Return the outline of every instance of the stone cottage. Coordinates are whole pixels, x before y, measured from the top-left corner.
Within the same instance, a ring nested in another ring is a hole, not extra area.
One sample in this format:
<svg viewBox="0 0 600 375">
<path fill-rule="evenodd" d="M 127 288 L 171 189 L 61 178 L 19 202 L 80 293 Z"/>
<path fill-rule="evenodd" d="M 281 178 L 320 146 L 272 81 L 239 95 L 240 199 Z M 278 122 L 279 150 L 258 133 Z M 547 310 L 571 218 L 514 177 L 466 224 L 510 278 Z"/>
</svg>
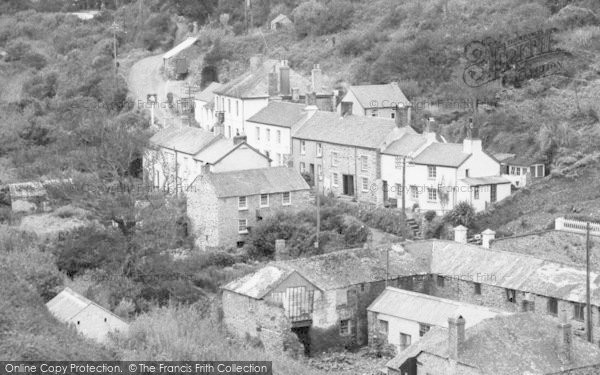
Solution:
<svg viewBox="0 0 600 375">
<path fill-rule="evenodd" d="M 203 249 L 210 247 L 224 247 L 242 246 L 254 225 L 265 217 L 281 210 L 299 210 L 307 207 L 310 198 L 309 186 L 300 174 L 291 168 L 283 167 L 273 167 L 216 173 L 209 173 L 199 176 L 189 187 L 185 193 L 187 198 L 187 214 L 191 222 L 191 229 L 197 239 L 196 244 Z"/>
</svg>

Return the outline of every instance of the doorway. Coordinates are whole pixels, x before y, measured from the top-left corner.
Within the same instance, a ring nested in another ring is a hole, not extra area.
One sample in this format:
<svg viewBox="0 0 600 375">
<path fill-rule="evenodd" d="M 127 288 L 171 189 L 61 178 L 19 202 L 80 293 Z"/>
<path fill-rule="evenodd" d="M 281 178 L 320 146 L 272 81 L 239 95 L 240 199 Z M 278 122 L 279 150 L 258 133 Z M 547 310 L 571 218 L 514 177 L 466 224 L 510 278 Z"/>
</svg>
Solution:
<svg viewBox="0 0 600 375">
<path fill-rule="evenodd" d="M 354 196 L 354 176 L 352 175 L 342 175 L 343 177 L 343 194 L 349 196 Z"/>
<path fill-rule="evenodd" d="M 306 356 L 310 356 L 310 346 L 311 342 L 310 337 L 310 325 L 304 325 L 306 326 L 302 326 L 292 327 L 292 332 L 295 333 L 303 347 L 304 347 L 304 355 Z"/>
</svg>

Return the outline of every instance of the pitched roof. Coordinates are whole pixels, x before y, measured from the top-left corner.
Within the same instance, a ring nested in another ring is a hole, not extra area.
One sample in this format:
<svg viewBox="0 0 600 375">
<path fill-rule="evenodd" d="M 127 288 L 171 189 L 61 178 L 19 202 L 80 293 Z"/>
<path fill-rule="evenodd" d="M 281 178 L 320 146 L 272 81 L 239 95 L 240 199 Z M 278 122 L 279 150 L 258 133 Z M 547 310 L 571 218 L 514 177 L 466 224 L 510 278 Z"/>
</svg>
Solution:
<svg viewBox="0 0 600 375">
<path fill-rule="evenodd" d="M 501 311 L 457 301 L 432 296 L 425 294 L 404 290 L 392 287 L 387 287 L 372 303 L 367 310 L 408 320 L 436 326 L 447 327 L 449 317 L 464 316 L 468 326 L 474 325 L 482 320 L 498 315 L 507 313 Z"/>
<path fill-rule="evenodd" d="M 199 101 L 202 101 L 208 104 L 213 102 L 214 98 L 214 91 L 222 87 L 223 85 L 222 83 L 216 82 L 211 82 L 206 88 L 196 95 L 195 99 Z"/>
<path fill-rule="evenodd" d="M 518 156 L 514 154 L 508 153 L 499 153 L 493 155 L 497 160 L 503 164 L 518 166 L 530 166 L 536 164 L 541 164 L 544 162 L 537 158 L 522 156 Z"/>
<path fill-rule="evenodd" d="M 291 23 L 291 20 L 287 16 L 283 14 L 280 14 L 274 18 L 271 22 L 282 22 L 282 21 L 286 23 Z"/>
<path fill-rule="evenodd" d="M 459 143 L 432 143 L 421 152 L 413 159 L 413 163 L 418 164 L 434 165 L 438 166 L 457 167 L 463 164 L 471 155 L 463 152 L 463 145 Z"/>
<path fill-rule="evenodd" d="M 418 134 L 406 134 L 399 139 L 389 144 L 382 152 L 384 154 L 400 156 L 407 156 L 416 151 L 421 147 L 427 142 L 426 136 Z"/>
<path fill-rule="evenodd" d="M 401 104 L 407 107 L 410 103 L 396 82 L 393 82 L 388 84 L 372 85 L 366 85 L 350 86 L 348 91 L 352 91 L 363 108 L 385 108 L 389 107 L 391 108 Z"/>
<path fill-rule="evenodd" d="M 283 167 L 270 167 L 265 168 L 235 171 L 219 173 L 211 173 L 204 175 L 198 176 L 198 178 L 203 178 L 214 187 L 216 194 L 218 198 L 245 196 L 274 193 L 289 192 L 309 189 L 308 185 L 300 173 L 293 168 Z"/>
<path fill-rule="evenodd" d="M 432 243 L 431 273 L 453 277 L 460 277 L 484 284 L 536 294 L 579 303 L 586 303 L 586 272 L 584 267 L 573 266 L 518 253 L 485 249 L 479 246 L 465 244 L 449 241 L 438 240 Z M 596 306 L 600 305 L 600 274 L 591 271 L 591 302 Z"/>
<path fill-rule="evenodd" d="M 197 154 L 201 150 L 215 140 L 216 136 L 212 133 L 200 128 L 192 127 L 169 127 L 159 131 L 150 138 L 150 143 L 162 147 L 193 155 Z"/>
<path fill-rule="evenodd" d="M 269 72 L 275 71 L 279 77 L 279 62 L 276 60 L 267 60 L 258 69 L 250 71 L 216 89 L 214 92 L 216 94 L 238 98 L 265 98 L 269 97 Z M 310 81 L 290 68 L 289 70 L 290 76 L 290 88 L 298 88 L 301 94 L 305 94 L 309 89 L 310 85 Z"/>
<path fill-rule="evenodd" d="M 175 56 L 184 50 L 192 46 L 198 39 L 197 37 L 188 37 L 188 38 L 167 52 L 163 55 L 163 59 L 167 59 L 171 58 Z"/>
<path fill-rule="evenodd" d="M 467 185 L 471 186 L 475 186 L 495 184 L 507 184 L 511 181 L 504 177 L 500 176 L 487 176 L 485 177 L 468 177 L 460 180 Z"/>
<path fill-rule="evenodd" d="M 294 138 L 324 142 L 359 147 L 374 149 L 380 147 L 396 127 L 395 121 L 391 119 L 363 116 L 350 115 L 343 117 L 334 112 L 318 111 L 296 131 L 292 138 Z M 403 127 L 398 129 L 400 137 L 403 134 L 417 134 L 411 127 Z"/>
<path fill-rule="evenodd" d="M 104 314 L 109 314 L 125 323 L 124 320 L 115 314 L 94 302 L 79 294 L 67 287 L 66 288 L 45 304 L 48 309 L 59 321 L 66 322 L 77 315 L 85 309 L 92 306 L 99 313 Z"/>
<path fill-rule="evenodd" d="M 295 124 L 307 116 L 307 112 L 304 111 L 306 105 L 302 104 L 285 102 L 270 102 L 267 106 L 246 121 L 250 122 L 291 128 Z"/>
<path fill-rule="evenodd" d="M 225 285 L 224 289 L 231 290 L 255 298 L 261 298 L 269 292 L 274 286 L 294 272 L 298 274 L 322 290 L 332 290 L 367 282 L 385 280 L 386 274 L 386 249 L 365 249 L 361 248 L 337 251 L 312 257 L 284 261 L 272 262 L 267 266 L 253 274 Z M 423 274 L 428 270 L 427 262 L 415 256 L 391 250 L 389 254 L 389 272 L 390 278 L 418 274 Z"/>
<path fill-rule="evenodd" d="M 534 374 L 554 374 L 558 371 L 583 367 L 600 363 L 600 349 L 595 345 L 573 335 L 570 363 L 564 363 L 557 352 L 556 341 L 559 333 L 556 319 L 533 313 L 520 313 L 511 315 L 499 315 L 493 318 L 487 319 L 465 330 L 465 341 L 459 353 L 458 363 L 478 369 L 481 374 L 489 375 L 502 374 L 511 375 Z M 415 349 L 409 348 L 413 357 L 425 352 L 444 358 L 448 358 L 448 338 L 440 329 L 431 329 L 416 345 Z M 394 359 L 394 369 L 403 363 L 398 360 Z M 407 354 L 401 353 L 402 358 L 407 358 Z"/>
</svg>

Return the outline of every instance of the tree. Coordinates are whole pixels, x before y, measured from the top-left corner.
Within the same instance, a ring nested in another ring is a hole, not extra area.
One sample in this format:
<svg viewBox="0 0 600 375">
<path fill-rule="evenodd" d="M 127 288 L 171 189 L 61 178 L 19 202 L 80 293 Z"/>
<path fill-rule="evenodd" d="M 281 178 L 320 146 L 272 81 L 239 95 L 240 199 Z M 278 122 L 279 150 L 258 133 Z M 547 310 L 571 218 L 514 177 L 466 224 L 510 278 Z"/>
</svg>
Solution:
<svg viewBox="0 0 600 375">
<path fill-rule="evenodd" d="M 200 1 L 194 0 L 170 0 L 175 9 L 177 14 L 191 19 L 200 23 L 201 24 L 205 23 L 208 18 L 213 12 L 216 9 L 218 2 L 217 0 L 204 0 Z"/>
<path fill-rule="evenodd" d="M 444 216 L 444 222 L 450 223 L 454 226 L 462 225 L 469 228 L 473 225 L 475 216 L 475 208 L 469 203 L 465 201 L 458 203 L 455 207 Z"/>
</svg>

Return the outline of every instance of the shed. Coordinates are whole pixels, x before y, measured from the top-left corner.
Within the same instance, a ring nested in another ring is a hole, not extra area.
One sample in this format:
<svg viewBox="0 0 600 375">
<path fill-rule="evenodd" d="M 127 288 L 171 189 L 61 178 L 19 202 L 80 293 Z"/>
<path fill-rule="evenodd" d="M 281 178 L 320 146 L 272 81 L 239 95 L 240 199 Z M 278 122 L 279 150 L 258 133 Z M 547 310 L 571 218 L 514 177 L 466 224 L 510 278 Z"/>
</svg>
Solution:
<svg viewBox="0 0 600 375">
<path fill-rule="evenodd" d="M 289 25 L 293 24 L 293 23 L 287 16 L 283 14 L 280 14 L 272 20 L 270 24 L 270 29 L 272 30 L 276 30 L 281 29 Z"/>
</svg>

